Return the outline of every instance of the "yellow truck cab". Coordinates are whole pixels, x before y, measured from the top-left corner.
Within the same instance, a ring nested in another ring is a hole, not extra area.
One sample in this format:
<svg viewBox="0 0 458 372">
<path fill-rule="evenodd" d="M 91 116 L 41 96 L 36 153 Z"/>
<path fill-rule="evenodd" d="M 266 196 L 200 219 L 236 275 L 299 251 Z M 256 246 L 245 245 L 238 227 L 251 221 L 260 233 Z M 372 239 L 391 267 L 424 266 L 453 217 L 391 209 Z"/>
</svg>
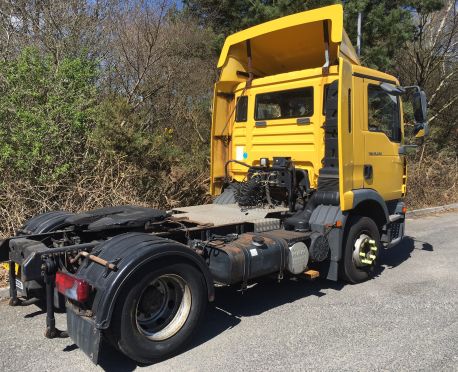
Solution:
<svg viewBox="0 0 458 372">
<path fill-rule="evenodd" d="M 245 193 L 278 187 L 284 180 L 274 173 L 283 166 L 293 172 L 287 194 L 287 203 L 293 215 L 282 222 L 285 229 L 299 231 L 314 230 L 322 232 L 337 224 L 342 227 L 339 233 L 331 231 L 328 237 L 332 254 L 328 278 L 337 279 L 338 265 L 348 241 L 353 239 L 351 261 L 341 272 L 343 278 L 351 282 L 365 280 L 379 253 L 379 242 L 385 246 L 392 246 L 401 240 L 404 229 L 405 206 L 402 200 L 406 192 L 406 154 L 408 147 L 404 145 L 404 128 L 401 96 L 406 91 L 393 76 L 362 66 L 356 53 L 343 27 L 343 9 L 341 5 L 334 5 L 285 17 L 256 26 L 227 37 L 218 62 L 220 77 L 215 86 L 213 109 L 211 161 L 211 193 L 216 196 L 215 203 L 240 203 L 248 207 L 263 204 L 279 205 L 280 200 L 274 201 L 251 194 L 251 202 Z M 418 115 L 417 131 L 427 129 L 425 94 L 415 87 Z M 372 234 L 363 231 L 374 230 Z"/>
<path fill-rule="evenodd" d="M 216 298 L 215 284 L 248 288 L 248 284 L 264 276 L 273 276 L 280 280 L 288 276 L 322 277 L 356 283 L 370 278 L 384 248 L 394 245 L 402 239 L 405 219 L 406 165 L 405 155 L 410 147 L 405 144 L 401 97 L 407 89 L 413 89 L 415 128 L 418 137 L 428 133 L 425 94 L 417 87 L 401 87 L 395 77 L 362 66 L 343 28 L 343 8 L 336 5 L 277 19 L 227 37 L 218 64 L 221 76 L 215 86 L 211 140 L 211 192 L 215 197 L 213 204 L 176 208 L 170 211 L 134 206 L 117 206 L 77 213 L 53 211 L 30 218 L 14 235 L 0 242 L 0 261 L 9 261 L 10 306 L 24 304 L 23 299 L 42 298 L 46 304 L 46 338 L 62 337 L 67 335 L 55 327 L 54 308 L 66 309 L 68 336 L 97 364 L 102 343 L 107 339 L 121 352 L 139 363 L 154 362 L 174 355 L 189 342 L 205 317 L 205 306 Z"/>
</svg>

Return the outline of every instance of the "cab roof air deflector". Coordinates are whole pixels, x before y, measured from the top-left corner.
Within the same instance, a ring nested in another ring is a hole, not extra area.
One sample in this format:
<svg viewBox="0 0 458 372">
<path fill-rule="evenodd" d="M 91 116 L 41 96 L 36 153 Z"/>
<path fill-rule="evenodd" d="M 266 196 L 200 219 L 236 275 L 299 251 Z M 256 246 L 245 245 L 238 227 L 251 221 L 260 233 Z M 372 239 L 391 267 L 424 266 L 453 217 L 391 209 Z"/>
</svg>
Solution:
<svg viewBox="0 0 458 372">
<path fill-rule="evenodd" d="M 359 59 L 343 27 L 343 9 L 341 5 L 333 5 L 327 7 L 299 13 L 258 25 L 230 36 L 226 40 L 217 67 L 223 69 L 229 65 L 231 59 L 235 59 L 240 71 L 242 67 L 245 72 L 249 73 L 249 63 L 246 46 L 248 40 L 251 48 L 251 72 L 257 76 L 266 76 L 311 68 L 324 67 L 335 64 L 340 55 L 354 64 L 360 64 Z M 318 39 L 316 35 L 323 35 Z"/>
</svg>

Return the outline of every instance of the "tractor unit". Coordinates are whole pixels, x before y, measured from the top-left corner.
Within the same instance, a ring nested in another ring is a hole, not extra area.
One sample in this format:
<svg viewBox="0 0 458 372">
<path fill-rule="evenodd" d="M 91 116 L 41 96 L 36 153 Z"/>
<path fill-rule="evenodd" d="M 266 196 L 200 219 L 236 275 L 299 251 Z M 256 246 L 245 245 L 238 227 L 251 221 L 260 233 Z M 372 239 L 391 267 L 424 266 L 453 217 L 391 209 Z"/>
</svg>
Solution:
<svg viewBox="0 0 458 372">
<path fill-rule="evenodd" d="M 102 342 L 107 342 L 136 362 L 151 363 L 178 353 L 205 321 L 206 306 L 215 299 L 215 286 L 229 286 L 245 290 L 260 277 L 271 276 L 279 280 L 293 276 L 321 277 L 356 284 L 372 277 L 383 250 L 394 246 L 403 238 L 406 208 L 403 201 L 406 191 L 406 155 L 413 146 L 405 142 L 402 96 L 410 89 L 415 116 L 414 135 L 422 137 L 428 134 L 425 93 L 418 87 L 402 87 L 394 76 L 362 66 L 343 27 L 343 8 L 338 4 L 277 19 L 231 35 L 226 39 L 218 63 L 219 79 L 215 85 L 212 112 L 210 193 L 215 197 L 212 204 L 162 210 L 127 205 L 110 207 L 78 213 L 52 211 L 32 218 L 11 237 L 0 242 L 0 260 L 9 262 L 11 306 L 18 305 L 33 298 L 43 299 L 47 313 L 46 336 L 50 338 L 68 335 L 97 364 Z M 68 331 L 56 330 L 54 314 L 55 309 L 65 309 Z"/>
</svg>

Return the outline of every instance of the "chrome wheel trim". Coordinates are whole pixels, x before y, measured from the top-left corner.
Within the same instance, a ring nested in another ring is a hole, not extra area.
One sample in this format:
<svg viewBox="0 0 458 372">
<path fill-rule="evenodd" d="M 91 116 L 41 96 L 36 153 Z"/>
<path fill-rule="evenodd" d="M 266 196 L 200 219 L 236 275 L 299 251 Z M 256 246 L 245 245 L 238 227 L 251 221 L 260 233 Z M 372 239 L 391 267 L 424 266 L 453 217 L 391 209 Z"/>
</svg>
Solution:
<svg viewBox="0 0 458 372">
<path fill-rule="evenodd" d="M 373 265 L 377 257 L 377 246 L 375 240 L 365 233 L 361 233 L 357 239 L 355 240 L 353 253 L 352 256 L 353 261 L 357 267 L 367 267 Z"/>
</svg>

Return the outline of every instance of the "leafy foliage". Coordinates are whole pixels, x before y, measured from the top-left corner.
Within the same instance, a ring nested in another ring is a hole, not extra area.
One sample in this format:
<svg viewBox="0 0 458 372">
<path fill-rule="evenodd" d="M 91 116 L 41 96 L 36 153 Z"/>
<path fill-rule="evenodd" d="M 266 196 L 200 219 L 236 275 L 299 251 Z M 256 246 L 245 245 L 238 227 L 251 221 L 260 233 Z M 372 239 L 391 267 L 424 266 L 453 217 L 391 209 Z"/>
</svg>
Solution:
<svg viewBox="0 0 458 372">
<path fill-rule="evenodd" d="M 341 2 L 333 0 L 239 0 L 183 0 L 184 8 L 186 12 L 196 17 L 203 26 L 212 28 L 217 35 L 216 44 L 218 48 L 222 47 L 224 40 L 228 35 L 254 25 L 286 15 L 293 14 L 302 11 Z"/>
<path fill-rule="evenodd" d="M 357 32 L 357 19 L 359 11 L 363 13 L 362 33 L 363 37 L 363 62 L 371 67 L 387 70 L 393 67 L 393 58 L 399 46 L 414 38 L 415 30 L 413 19 L 416 11 L 435 11 L 441 9 L 444 1 L 438 0 L 415 0 L 411 1 L 401 0 L 347 0 L 343 3 L 345 14 L 345 27 L 350 37 L 356 44 Z M 218 32 L 218 45 L 222 47 L 222 42 L 227 35 L 245 28 L 262 22 L 298 12 L 343 2 L 329 0 L 255 0 L 220 1 L 216 0 L 184 0 L 185 9 L 198 18 L 203 25 L 211 27 Z"/>
<path fill-rule="evenodd" d="M 1 81 L 0 86 L 0 133 L 2 140 L 0 144 L 0 169 L 8 169 L 9 176 L 27 178 L 43 184 L 71 176 L 71 172 L 77 167 L 86 146 L 87 135 L 94 125 L 96 110 L 96 91 L 95 80 L 97 76 L 96 64 L 84 58 L 64 58 L 57 67 L 49 55 L 41 55 L 35 48 L 26 48 L 14 59 L 0 63 Z M 75 153 L 75 147 L 81 150 Z"/>
</svg>

